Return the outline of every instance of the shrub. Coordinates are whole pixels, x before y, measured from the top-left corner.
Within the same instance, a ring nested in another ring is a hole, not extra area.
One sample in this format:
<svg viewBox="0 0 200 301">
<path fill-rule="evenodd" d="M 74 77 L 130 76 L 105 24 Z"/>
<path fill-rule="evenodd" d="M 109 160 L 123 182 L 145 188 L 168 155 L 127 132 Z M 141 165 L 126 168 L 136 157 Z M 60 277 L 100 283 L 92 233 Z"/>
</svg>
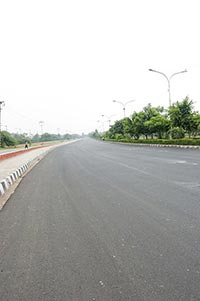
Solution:
<svg viewBox="0 0 200 301">
<path fill-rule="evenodd" d="M 118 142 L 119 141 L 124 138 L 122 134 L 115 134 L 115 138 Z"/>
<path fill-rule="evenodd" d="M 183 128 L 179 127 L 174 127 L 176 128 L 172 128 L 170 131 L 170 133 L 172 137 L 172 139 L 177 139 L 184 138 L 185 136 L 185 130 Z"/>
</svg>

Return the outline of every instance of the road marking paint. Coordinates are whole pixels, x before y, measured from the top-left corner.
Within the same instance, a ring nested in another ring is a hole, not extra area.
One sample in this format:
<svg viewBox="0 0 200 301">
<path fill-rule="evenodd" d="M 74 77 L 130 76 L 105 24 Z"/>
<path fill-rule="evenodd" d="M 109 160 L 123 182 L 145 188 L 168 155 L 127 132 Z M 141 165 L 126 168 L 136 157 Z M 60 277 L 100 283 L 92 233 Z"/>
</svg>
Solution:
<svg viewBox="0 0 200 301">
<path fill-rule="evenodd" d="M 104 287 L 105 286 L 103 282 L 104 281 L 99 281 L 100 285 Z"/>
</svg>

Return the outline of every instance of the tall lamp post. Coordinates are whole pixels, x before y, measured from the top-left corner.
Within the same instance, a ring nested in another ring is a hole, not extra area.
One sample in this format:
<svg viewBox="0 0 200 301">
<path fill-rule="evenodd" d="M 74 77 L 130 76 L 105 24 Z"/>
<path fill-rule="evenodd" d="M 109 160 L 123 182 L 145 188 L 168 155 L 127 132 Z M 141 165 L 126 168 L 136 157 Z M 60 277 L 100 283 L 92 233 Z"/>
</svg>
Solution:
<svg viewBox="0 0 200 301">
<path fill-rule="evenodd" d="M 4 101 L 0 101 L 0 148 L 2 145 L 1 132 L 1 115 L 2 107 L 5 106 L 5 102 Z"/>
<path fill-rule="evenodd" d="M 104 124 L 103 119 L 101 123 L 101 120 L 97 120 L 97 129 L 99 133 L 102 132 L 104 132 Z M 105 115 L 101 115 L 102 119 L 104 116 Z"/>
<path fill-rule="evenodd" d="M 41 135 L 43 135 L 43 129 L 44 121 L 39 121 L 39 122 L 41 129 Z"/>
<path fill-rule="evenodd" d="M 102 124 L 103 134 L 104 132 L 104 115 L 103 114 L 101 115 L 102 119 Z"/>
<path fill-rule="evenodd" d="M 124 118 L 126 117 L 125 109 L 127 104 L 128 104 L 135 101 L 136 100 L 131 100 L 125 103 L 119 102 L 121 101 L 114 100 L 112 101 L 120 104 L 123 106 Z"/>
<path fill-rule="evenodd" d="M 170 82 L 173 76 L 174 77 L 176 75 L 187 72 L 187 71 L 186 69 L 182 71 L 174 73 L 169 77 L 165 74 L 164 73 L 153 69 L 149 69 L 149 71 L 158 73 L 164 76 L 166 79 L 168 83 L 168 87 L 169 99 L 169 108 L 171 105 L 171 91 Z"/>
</svg>

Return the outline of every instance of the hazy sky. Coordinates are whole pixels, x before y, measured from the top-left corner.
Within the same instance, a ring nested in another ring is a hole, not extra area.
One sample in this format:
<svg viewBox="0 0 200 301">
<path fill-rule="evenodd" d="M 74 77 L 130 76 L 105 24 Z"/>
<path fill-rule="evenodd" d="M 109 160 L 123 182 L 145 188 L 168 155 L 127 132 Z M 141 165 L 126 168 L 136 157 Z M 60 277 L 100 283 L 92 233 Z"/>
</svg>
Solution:
<svg viewBox="0 0 200 301">
<path fill-rule="evenodd" d="M 114 115 L 113 120 L 123 118 L 122 106 L 112 102 L 113 98 L 122 102 L 137 100 L 127 106 L 127 116 L 131 114 L 134 110 L 139 111 L 150 102 L 154 105 L 168 106 L 167 81 L 162 75 L 148 71 L 149 67 L 164 72 L 169 76 L 173 73 L 187 68 L 188 72 L 174 77 L 171 82 L 172 101 L 182 100 L 187 94 L 195 103 L 195 109 L 200 111 L 200 90 L 199 86 L 200 68 L 200 51 L 199 32 L 200 24 L 198 0 L 73 0 L 0 0 L 0 100 L 7 102 L 2 112 L 2 124 L 7 126 L 9 131 L 15 131 L 40 132 L 39 121 L 44 121 L 44 130 L 52 133 L 65 132 L 75 133 L 89 132 L 101 126 L 101 122 L 97 123 L 102 114 L 109 116 Z M 106 122 L 105 128 L 109 126 Z"/>
</svg>

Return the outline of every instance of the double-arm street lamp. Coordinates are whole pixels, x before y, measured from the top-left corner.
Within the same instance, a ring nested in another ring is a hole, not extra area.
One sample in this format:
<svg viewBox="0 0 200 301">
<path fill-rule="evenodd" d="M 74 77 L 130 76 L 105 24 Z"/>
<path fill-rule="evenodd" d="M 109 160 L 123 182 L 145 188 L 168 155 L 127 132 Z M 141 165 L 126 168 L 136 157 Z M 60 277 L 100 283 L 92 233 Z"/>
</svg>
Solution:
<svg viewBox="0 0 200 301">
<path fill-rule="evenodd" d="M 107 119 L 108 125 L 109 123 L 109 129 L 111 125 L 111 118 L 116 115 L 106 116 L 108 115 L 102 115 L 102 117 L 106 117 Z"/>
<path fill-rule="evenodd" d="M 186 69 L 182 71 L 174 73 L 169 77 L 165 74 L 164 73 L 153 69 L 149 69 L 149 71 L 158 73 L 164 76 L 166 79 L 168 83 L 168 87 L 169 99 L 169 106 L 171 106 L 171 91 L 170 82 L 173 76 L 174 77 L 176 75 L 187 72 L 187 71 Z"/>
<path fill-rule="evenodd" d="M 123 106 L 124 118 L 126 117 L 125 109 L 127 104 L 128 104 L 135 101 L 136 100 L 131 100 L 125 103 L 119 102 L 121 101 L 114 100 L 112 101 L 120 104 Z"/>
<path fill-rule="evenodd" d="M 97 120 L 97 124 L 98 122 L 100 124 L 99 131 L 103 130 L 101 131 L 104 132 L 104 120 L 103 119 L 104 115 L 103 114 L 101 115 L 102 121 L 101 120 Z M 102 129 L 101 130 L 101 128 L 102 128 Z"/>
</svg>

